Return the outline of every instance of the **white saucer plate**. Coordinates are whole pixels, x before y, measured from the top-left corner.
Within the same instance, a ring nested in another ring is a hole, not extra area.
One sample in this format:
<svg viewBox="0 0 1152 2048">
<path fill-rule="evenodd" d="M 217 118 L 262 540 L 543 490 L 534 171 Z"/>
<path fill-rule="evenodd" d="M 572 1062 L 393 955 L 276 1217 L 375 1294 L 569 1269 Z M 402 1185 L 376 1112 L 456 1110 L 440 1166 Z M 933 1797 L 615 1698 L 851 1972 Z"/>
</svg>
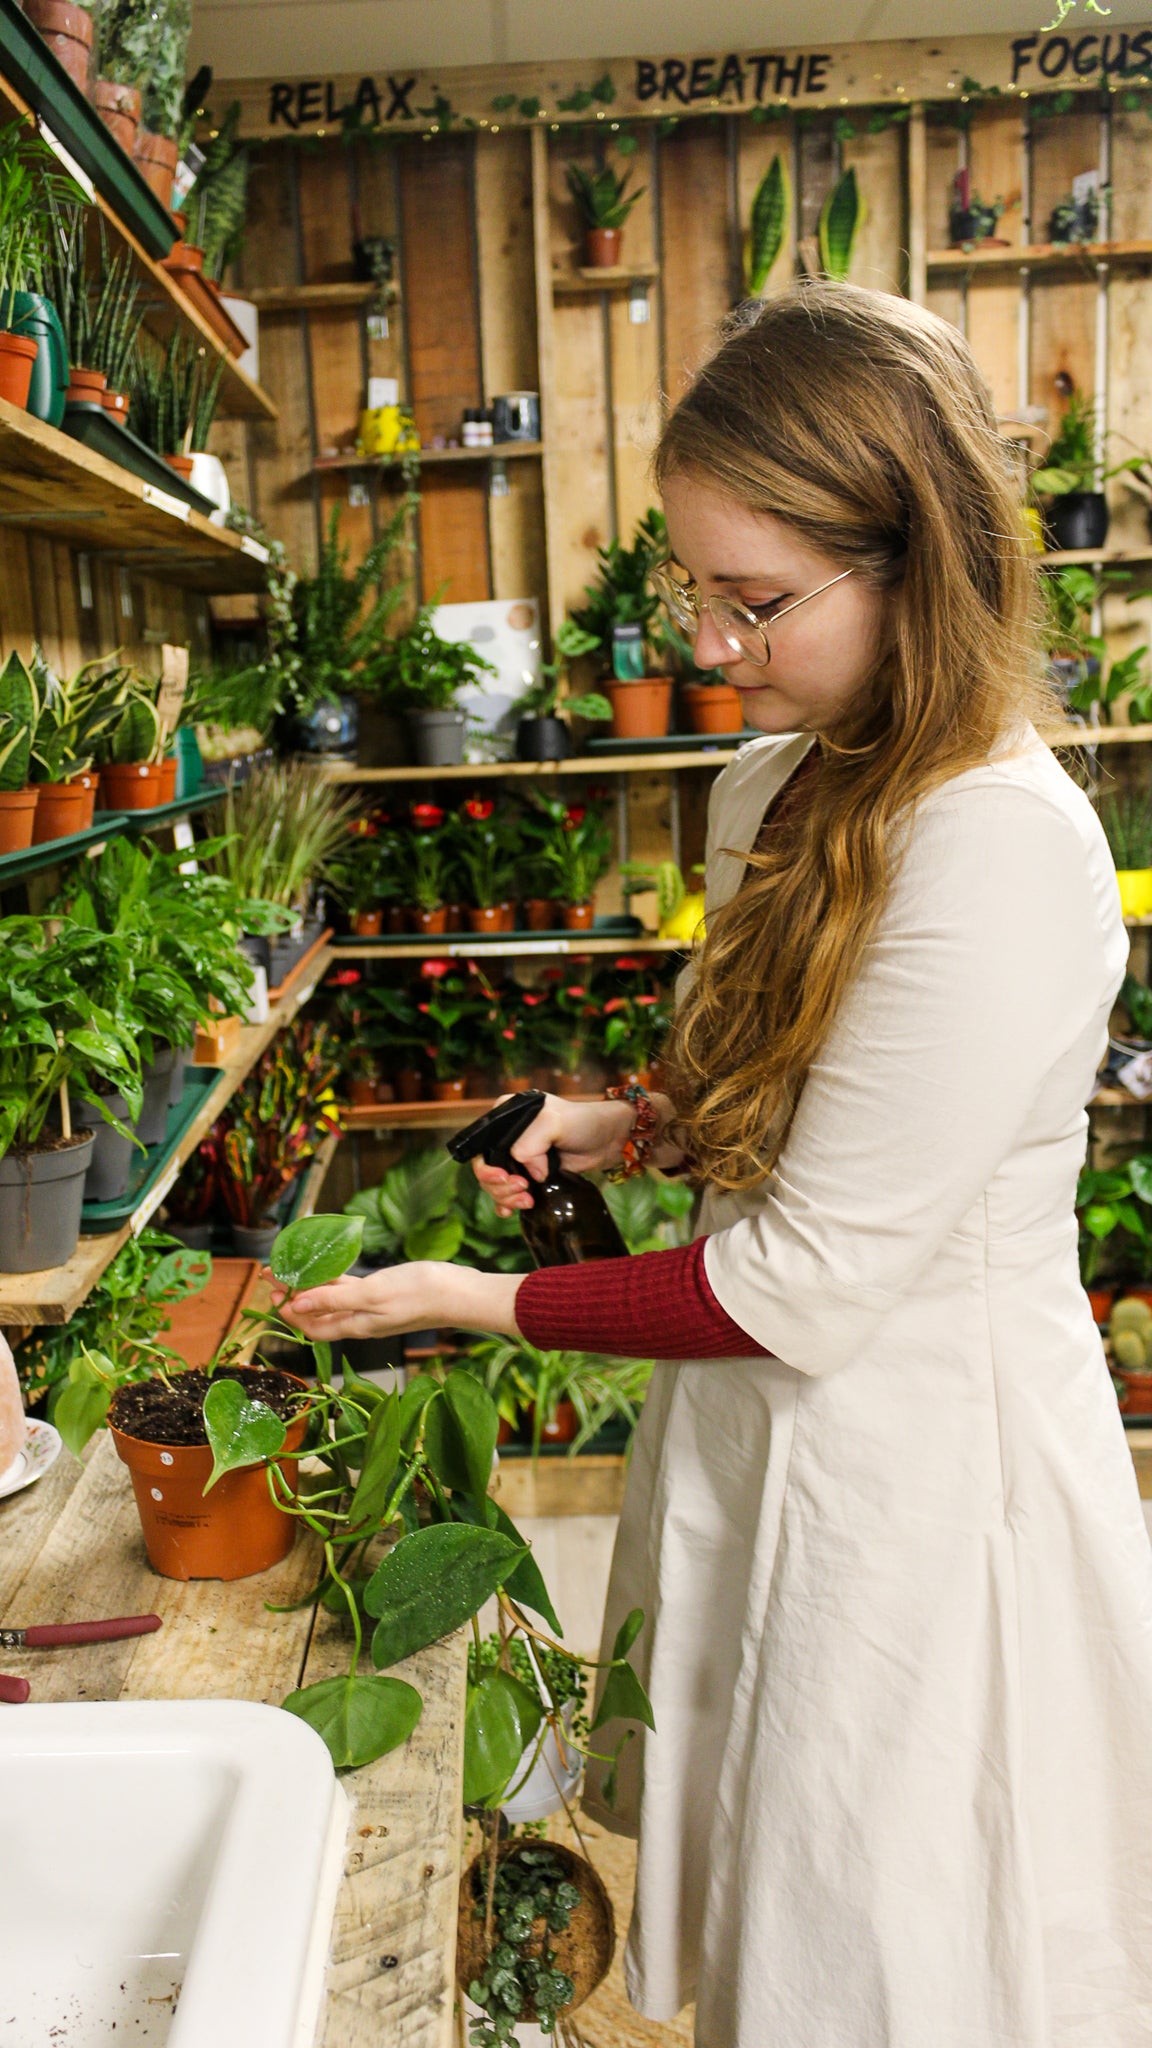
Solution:
<svg viewBox="0 0 1152 2048">
<path fill-rule="evenodd" d="M 53 1426 L 39 1419 L 29 1418 L 27 1422 L 27 1433 L 24 1447 L 10 1466 L 0 1476 L 0 1498 L 16 1493 L 40 1478 L 54 1463 L 62 1447 L 60 1435 Z"/>
</svg>

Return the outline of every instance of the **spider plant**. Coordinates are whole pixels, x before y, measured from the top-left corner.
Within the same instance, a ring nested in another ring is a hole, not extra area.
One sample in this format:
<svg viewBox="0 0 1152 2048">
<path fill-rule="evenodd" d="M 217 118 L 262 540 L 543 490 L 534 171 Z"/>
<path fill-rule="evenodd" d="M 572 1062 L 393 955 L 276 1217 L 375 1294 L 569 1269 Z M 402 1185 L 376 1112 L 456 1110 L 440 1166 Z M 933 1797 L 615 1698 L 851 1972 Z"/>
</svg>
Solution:
<svg viewBox="0 0 1152 2048">
<path fill-rule="evenodd" d="M 205 347 L 175 332 L 162 352 L 153 347 L 138 350 L 136 379 L 130 414 L 130 426 L 155 452 L 164 456 L 181 456 L 205 448 L 216 408 L 224 366 L 221 360 L 212 367 Z"/>
<path fill-rule="evenodd" d="M 319 769 L 307 764 L 281 763 L 258 769 L 238 788 L 230 788 L 226 798 L 224 824 L 226 842 L 214 857 L 216 872 L 224 874 L 245 897 L 264 899 L 303 913 L 316 882 L 326 875 L 329 864 L 346 849 L 348 827 L 356 811 L 355 799 L 341 797 Z"/>
</svg>

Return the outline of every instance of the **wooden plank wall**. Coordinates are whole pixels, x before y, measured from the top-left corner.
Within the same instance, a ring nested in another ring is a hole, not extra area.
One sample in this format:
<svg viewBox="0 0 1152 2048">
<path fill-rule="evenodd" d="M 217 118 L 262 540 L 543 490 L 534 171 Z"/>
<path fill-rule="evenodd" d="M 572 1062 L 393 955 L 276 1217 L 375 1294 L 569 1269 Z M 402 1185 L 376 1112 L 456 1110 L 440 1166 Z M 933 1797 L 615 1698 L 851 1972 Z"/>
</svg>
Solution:
<svg viewBox="0 0 1152 2048">
<path fill-rule="evenodd" d="M 95 555 L 82 556 L 64 544 L 4 524 L 0 528 L 0 659 L 15 651 L 27 660 L 36 641 L 41 645 L 51 666 L 68 676 L 85 662 L 118 650 L 145 672 L 159 676 L 162 643 L 188 644 L 196 657 L 206 655 L 210 638 L 206 599 Z"/>
</svg>

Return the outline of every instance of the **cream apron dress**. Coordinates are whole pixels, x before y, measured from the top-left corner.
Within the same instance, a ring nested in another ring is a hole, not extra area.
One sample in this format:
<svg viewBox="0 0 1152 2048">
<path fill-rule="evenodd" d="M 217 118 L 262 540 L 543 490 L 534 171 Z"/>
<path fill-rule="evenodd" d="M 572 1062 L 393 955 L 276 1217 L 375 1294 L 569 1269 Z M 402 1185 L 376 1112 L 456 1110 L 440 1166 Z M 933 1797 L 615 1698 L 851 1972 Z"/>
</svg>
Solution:
<svg viewBox="0 0 1152 2048">
<path fill-rule="evenodd" d="M 1127 951 L 1112 863 L 1091 806 L 1030 731 L 1018 752 L 956 778 L 921 805 L 877 935 L 809 1080 L 773 1182 L 749 1196 L 704 1199 L 707 1275 L 723 1307 L 775 1357 L 658 1365 L 636 1440 L 609 1593 L 604 1642 L 634 1605 L 648 1617 L 636 1650 L 658 1726 L 624 1751 L 615 1816 L 590 1787 L 589 1808 L 610 1827 L 641 1834 L 636 1907 L 625 1965 L 632 2003 L 657 2020 L 696 1997 L 698 2048 L 1148 2048 L 1152 2041 L 1152 1551 L 1098 1334 L 1078 1278 L 1073 1193 L 1086 1142 L 1085 1111 Z M 712 907 L 734 890 L 764 811 L 810 744 L 806 736 L 752 742 L 717 779 L 710 814 L 708 880 Z"/>
</svg>

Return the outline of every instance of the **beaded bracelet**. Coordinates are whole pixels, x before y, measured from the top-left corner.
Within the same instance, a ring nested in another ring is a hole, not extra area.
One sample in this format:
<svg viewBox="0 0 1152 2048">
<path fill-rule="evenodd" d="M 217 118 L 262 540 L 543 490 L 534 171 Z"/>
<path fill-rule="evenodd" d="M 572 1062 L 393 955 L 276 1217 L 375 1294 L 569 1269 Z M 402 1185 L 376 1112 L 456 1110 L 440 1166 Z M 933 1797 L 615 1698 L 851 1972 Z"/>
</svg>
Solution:
<svg viewBox="0 0 1152 2048">
<path fill-rule="evenodd" d="M 657 1139 L 657 1114 L 648 1092 L 637 1083 L 630 1083 L 610 1087 L 605 1091 L 608 1099 L 629 1101 L 634 1108 L 634 1119 L 628 1136 L 624 1143 L 620 1165 L 607 1171 L 605 1178 L 613 1182 L 621 1182 L 643 1171 Z"/>
</svg>

